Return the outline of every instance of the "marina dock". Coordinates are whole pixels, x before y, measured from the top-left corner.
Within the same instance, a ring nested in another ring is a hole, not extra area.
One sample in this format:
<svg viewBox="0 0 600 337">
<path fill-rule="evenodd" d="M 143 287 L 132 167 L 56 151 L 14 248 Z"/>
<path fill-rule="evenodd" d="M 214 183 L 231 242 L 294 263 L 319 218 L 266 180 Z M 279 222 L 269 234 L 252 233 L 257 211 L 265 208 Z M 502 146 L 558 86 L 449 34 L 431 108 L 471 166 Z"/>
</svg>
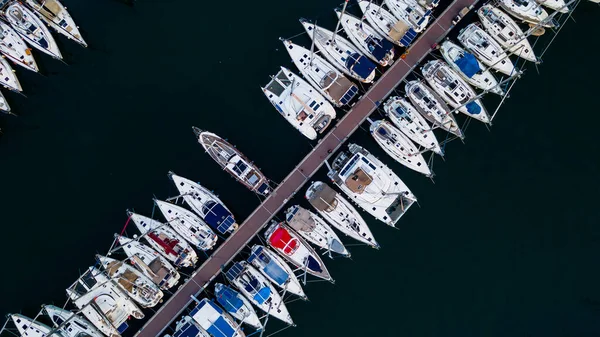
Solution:
<svg viewBox="0 0 600 337">
<path fill-rule="evenodd" d="M 135 336 L 142 337 L 158 337 L 182 312 L 193 300 L 191 296 L 197 296 L 221 271 L 222 267 L 229 263 L 300 189 L 336 150 L 340 148 L 347 139 L 404 79 L 433 50 L 435 45 L 442 40 L 453 27 L 452 22 L 461 9 L 475 4 L 478 0 L 455 0 L 448 7 L 429 27 L 408 50 L 403 56 L 399 58 L 361 98 L 351 109 L 318 143 L 314 148 L 240 226 L 191 276 L 139 331 Z"/>
</svg>

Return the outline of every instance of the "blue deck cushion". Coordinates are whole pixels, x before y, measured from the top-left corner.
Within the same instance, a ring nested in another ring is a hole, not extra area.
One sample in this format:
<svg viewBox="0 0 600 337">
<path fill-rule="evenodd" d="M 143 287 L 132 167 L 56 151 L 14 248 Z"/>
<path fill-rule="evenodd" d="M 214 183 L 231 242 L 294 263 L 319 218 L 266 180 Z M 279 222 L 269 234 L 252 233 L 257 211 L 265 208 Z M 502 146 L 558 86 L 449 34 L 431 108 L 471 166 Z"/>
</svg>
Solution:
<svg viewBox="0 0 600 337">
<path fill-rule="evenodd" d="M 471 114 L 478 114 L 480 113 L 482 109 L 481 108 L 477 103 L 473 102 L 470 102 L 466 104 L 467 111 Z"/>
<path fill-rule="evenodd" d="M 474 55 L 469 53 L 464 53 L 462 57 L 456 60 L 455 63 L 464 74 L 469 78 L 471 78 L 481 70 L 478 62 Z"/>
<path fill-rule="evenodd" d="M 379 39 L 369 36 L 365 41 L 370 52 L 378 61 L 382 61 L 386 56 L 393 48 L 393 44 L 385 39 Z"/>
<path fill-rule="evenodd" d="M 226 233 L 235 222 L 232 215 L 224 206 L 224 205 L 211 200 L 204 204 L 202 210 L 205 215 L 204 218 L 205 222 L 215 229 L 216 229 L 222 234 Z"/>
<path fill-rule="evenodd" d="M 319 273 L 323 271 L 318 261 L 311 256 L 309 255 L 307 258 L 307 267 L 308 269 Z"/>
<path fill-rule="evenodd" d="M 121 334 L 127 330 L 128 326 L 127 322 L 125 322 L 121 324 L 117 329 L 117 331 Z"/>
<path fill-rule="evenodd" d="M 367 58 L 366 56 L 362 56 L 358 53 L 354 53 L 346 59 L 345 64 L 346 68 L 358 74 L 361 78 L 366 79 L 373 71 L 376 67 L 374 63 Z"/>
<path fill-rule="evenodd" d="M 222 316 L 217 318 L 207 330 L 210 335 L 214 337 L 233 337 L 235 334 L 235 330 Z"/>
<path fill-rule="evenodd" d="M 239 294 L 232 289 L 228 287 L 223 285 L 216 291 L 215 296 L 219 304 L 220 304 L 224 307 L 227 312 L 233 313 L 237 312 L 243 305 L 243 301 L 239 298 Z"/>
<path fill-rule="evenodd" d="M 195 337 L 200 336 L 200 330 L 196 325 L 191 323 L 192 322 L 187 322 L 187 323 L 183 325 L 175 332 L 173 336 L 176 337 Z"/>
<path fill-rule="evenodd" d="M 270 287 L 265 287 L 261 289 L 260 289 L 253 297 L 256 302 L 261 305 L 268 299 L 269 299 L 271 294 L 271 290 Z"/>
</svg>

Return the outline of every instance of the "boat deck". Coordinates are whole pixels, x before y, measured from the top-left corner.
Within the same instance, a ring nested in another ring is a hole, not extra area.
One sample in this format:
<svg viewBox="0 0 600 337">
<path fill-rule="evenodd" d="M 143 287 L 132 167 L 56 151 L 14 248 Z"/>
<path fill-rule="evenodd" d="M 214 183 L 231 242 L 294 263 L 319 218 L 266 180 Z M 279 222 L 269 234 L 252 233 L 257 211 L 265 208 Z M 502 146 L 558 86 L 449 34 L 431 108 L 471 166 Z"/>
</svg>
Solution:
<svg viewBox="0 0 600 337">
<path fill-rule="evenodd" d="M 264 201 L 212 255 L 177 291 L 136 334 L 137 337 L 153 337 L 160 336 L 164 329 L 172 323 L 192 301 L 191 296 L 197 294 L 220 273 L 222 267 L 229 263 L 287 202 L 310 178 L 323 164 L 367 118 L 392 91 L 431 51 L 433 45 L 440 42 L 452 28 L 452 21 L 462 8 L 475 4 L 478 0 L 454 0 L 448 7 L 429 27 L 409 49 L 410 53 L 397 60 L 361 98 L 355 105 L 328 133 Z"/>
</svg>

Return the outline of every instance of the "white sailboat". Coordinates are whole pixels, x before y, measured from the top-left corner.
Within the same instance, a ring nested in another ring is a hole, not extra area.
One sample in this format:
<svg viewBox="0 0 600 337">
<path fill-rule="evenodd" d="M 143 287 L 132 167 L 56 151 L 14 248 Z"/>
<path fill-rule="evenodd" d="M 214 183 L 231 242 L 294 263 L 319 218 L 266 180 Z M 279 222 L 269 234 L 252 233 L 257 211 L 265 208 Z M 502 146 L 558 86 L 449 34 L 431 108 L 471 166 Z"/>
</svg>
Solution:
<svg viewBox="0 0 600 337">
<path fill-rule="evenodd" d="M 103 334 L 87 320 L 72 312 L 52 305 L 43 305 L 43 311 L 50 319 L 53 323 L 54 328 L 59 330 L 65 337 L 103 337 Z"/>
<path fill-rule="evenodd" d="M 142 235 L 144 240 L 153 248 L 174 264 L 175 266 L 186 267 L 192 267 L 198 262 L 198 257 L 196 253 L 187 241 L 182 237 L 170 226 L 155 220 L 129 211 L 128 215 Z"/>
<path fill-rule="evenodd" d="M 36 321 L 23 315 L 17 314 L 9 314 L 8 316 L 13 322 L 17 329 L 17 330 L 22 337 L 44 337 L 48 336 L 54 330 L 46 325 L 42 323 Z M 52 334 L 53 337 L 67 337 L 60 332 L 57 331 Z"/>
<path fill-rule="evenodd" d="M 348 236 L 356 240 L 366 244 L 374 248 L 380 248 L 378 244 L 365 221 L 358 212 L 345 198 L 330 187 L 325 183 L 318 181 L 312 183 L 305 193 L 305 197 L 321 216 L 337 229 Z"/>
<path fill-rule="evenodd" d="M 21 3 L 17 2 L 12 2 L 4 11 L 5 17 L 14 30 L 28 43 L 35 48 L 51 56 L 60 60 L 62 56 L 54 39 L 47 28 L 41 20 Z"/>
<path fill-rule="evenodd" d="M 383 36 L 391 42 L 399 46 L 406 47 L 410 46 L 417 34 L 406 21 L 397 19 L 394 15 L 381 7 L 367 0 L 360 0 L 359 3 L 360 8 L 368 22 Z"/>
<path fill-rule="evenodd" d="M 162 256 L 158 252 L 138 241 L 123 236 L 115 235 L 116 238 L 121 247 L 128 257 L 129 263 L 142 273 L 155 284 L 162 289 L 169 289 L 175 286 L 180 281 L 180 275 L 174 267 Z"/>
<path fill-rule="evenodd" d="M 197 305 L 192 310 L 189 315 L 199 326 L 213 337 L 244 337 L 246 336 L 238 324 L 234 321 L 232 317 L 215 303 L 211 300 L 204 298 L 197 302 Z"/>
<path fill-rule="evenodd" d="M 5 56 L 16 64 L 35 72 L 40 71 L 30 50 L 18 34 L 7 24 L 1 21 L 0 22 L 0 52 Z"/>
<path fill-rule="evenodd" d="M 58 0 L 26 0 L 26 4 L 30 6 L 38 15 L 42 20 L 61 34 L 87 48 L 87 44 L 80 34 L 79 29 L 66 9 Z"/>
<path fill-rule="evenodd" d="M 304 47 L 295 44 L 287 40 L 282 40 L 293 62 L 301 73 L 313 86 L 316 89 L 333 104 L 338 107 L 346 105 L 355 97 L 358 92 L 358 87 L 349 80 L 345 75 L 324 59 Z"/>
<path fill-rule="evenodd" d="M 344 12 L 342 17 L 342 11 L 335 9 L 336 14 L 341 20 L 341 24 L 348 37 L 361 52 L 382 66 L 390 66 L 393 62 L 395 52 L 393 44 L 382 36 L 372 27 L 367 23 L 354 16 Z"/>
<path fill-rule="evenodd" d="M 508 15 L 501 10 L 490 5 L 483 5 L 477 12 L 478 15 L 486 31 L 504 48 L 509 52 L 517 56 L 532 62 L 537 62 L 537 58 L 529 42 L 521 29 L 515 21 Z"/>
<path fill-rule="evenodd" d="M 332 64 L 345 74 L 363 83 L 372 83 L 376 74 L 376 65 L 359 51 L 352 43 L 340 36 L 322 27 L 317 26 L 303 19 L 299 20 L 309 36 L 325 58 Z"/>
<path fill-rule="evenodd" d="M 449 105 L 468 116 L 478 120 L 484 123 L 491 123 L 490 118 L 483 104 L 474 91 L 466 82 L 443 61 L 439 60 L 435 60 L 427 63 L 422 67 L 422 74 L 429 84 Z"/>
<path fill-rule="evenodd" d="M 334 252 L 343 256 L 349 257 L 350 254 L 337 235 L 325 221 L 317 215 L 304 208 L 297 205 L 295 205 L 286 210 L 286 222 L 292 229 L 306 240 L 312 244 L 327 251 Z"/>
<path fill-rule="evenodd" d="M 300 282 L 288 264 L 280 257 L 277 254 L 265 247 L 260 245 L 252 246 L 250 257 L 246 261 L 250 263 L 270 281 L 274 285 L 285 291 L 296 295 L 306 300 L 306 295 L 302 288 Z"/>
<path fill-rule="evenodd" d="M 418 110 L 403 98 L 396 96 L 391 96 L 384 104 L 384 112 L 396 127 L 405 135 L 417 144 L 442 156 L 443 154 L 438 141 L 435 135 L 423 116 L 419 114 Z"/>
<path fill-rule="evenodd" d="M 535 24 L 542 23 L 542 27 L 553 27 L 555 26 L 554 22 L 550 20 L 546 20 L 549 16 L 547 12 L 542 8 L 533 0 L 498 0 L 500 6 L 504 9 L 510 14 L 519 19 L 525 22 Z"/>
<path fill-rule="evenodd" d="M 482 65 L 473 54 L 469 53 L 459 46 L 448 40 L 447 40 L 440 45 L 441 53 L 446 62 L 466 81 L 473 86 L 483 90 L 486 90 L 499 95 L 505 94 L 498 84 L 499 83 L 490 70 Z"/>
<path fill-rule="evenodd" d="M 235 318 L 253 327 L 258 330 L 262 330 L 263 326 L 253 307 L 247 299 L 235 290 L 227 286 L 217 282 L 215 285 L 215 298 L 220 305 L 230 314 Z"/>
<path fill-rule="evenodd" d="M 472 23 L 461 30 L 458 36 L 459 42 L 468 50 L 472 53 L 482 62 L 489 67 L 494 69 L 509 76 L 513 75 L 515 72 L 515 68 L 513 64 L 502 47 L 487 33 L 476 25 Z"/>
<path fill-rule="evenodd" d="M 347 196 L 364 210 L 387 225 L 394 226 L 399 220 L 417 200 L 410 190 L 395 173 L 365 149 L 355 144 L 348 144 L 348 151 L 342 151 L 335 158 L 328 176 Z"/>
<path fill-rule="evenodd" d="M 420 81 L 415 80 L 407 83 L 405 87 L 406 95 L 421 114 L 424 117 L 431 123 L 436 126 L 461 138 L 465 137 L 464 136 L 457 123 L 453 115 L 449 113 L 450 109 L 438 95 L 426 85 Z"/>
<path fill-rule="evenodd" d="M 427 163 L 422 154 L 409 138 L 405 136 L 402 132 L 387 121 L 379 120 L 373 122 L 370 127 L 370 132 L 377 143 L 387 154 L 399 163 L 407 167 L 428 177 L 432 176 L 432 173 L 427 164 Z"/>
<path fill-rule="evenodd" d="M 10 65 L 5 59 L 4 57 L 0 57 L 0 84 L 5 88 L 17 92 L 22 92 L 22 88 L 20 83 L 13 69 Z M 2 42 L 0 40 L 0 52 L 2 49 L 2 45 L 1 47 Z"/>
<path fill-rule="evenodd" d="M 425 30 L 429 22 L 432 11 L 430 10 L 425 10 L 419 5 L 417 3 L 410 0 L 384 0 L 384 2 L 391 12 L 396 18 L 408 23 L 415 32 L 419 33 Z"/>
<path fill-rule="evenodd" d="M 280 70 L 265 87 L 261 88 L 267 98 L 275 108 L 289 123 L 306 137 L 311 140 L 315 140 L 318 134 L 324 132 L 335 118 L 336 114 L 334 107 L 327 101 L 325 97 L 300 77 L 282 66 Z"/>
<path fill-rule="evenodd" d="M 218 238 L 211 228 L 207 225 L 193 213 L 179 206 L 160 200 L 154 199 L 154 201 L 169 224 L 175 231 L 191 244 L 200 250 L 205 251 L 212 249 L 217 242 Z"/>
</svg>

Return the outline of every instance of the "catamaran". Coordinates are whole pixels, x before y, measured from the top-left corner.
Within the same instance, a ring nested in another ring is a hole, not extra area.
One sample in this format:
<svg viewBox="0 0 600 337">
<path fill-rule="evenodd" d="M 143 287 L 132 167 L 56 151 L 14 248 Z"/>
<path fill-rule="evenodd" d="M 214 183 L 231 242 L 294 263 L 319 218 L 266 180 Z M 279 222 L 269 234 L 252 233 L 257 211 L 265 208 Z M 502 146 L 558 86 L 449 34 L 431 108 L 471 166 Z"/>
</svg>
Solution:
<svg viewBox="0 0 600 337">
<path fill-rule="evenodd" d="M 291 268 L 275 253 L 263 246 L 259 245 L 252 246 L 250 257 L 246 261 L 250 263 L 270 281 L 274 285 L 285 291 L 296 295 L 306 300 L 306 296 L 298 279 Z"/>
<path fill-rule="evenodd" d="M 356 240 L 366 244 L 374 248 L 379 248 L 379 245 L 372 234 L 367 224 L 354 207 L 345 198 L 330 187 L 325 183 L 317 181 L 312 183 L 305 193 L 305 197 L 309 202 L 317 211 L 324 218 L 333 226 L 348 236 Z"/>
<path fill-rule="evenodd" d="M 11 2 L 4 10 L 5 17 L 14 30 L 33 47 L 57 59 L 61 60 L 62 56 L 54 39 L 47 28 L 41 20 L 21 3 L 17 2 Z M 0 8 L 3 8 L 11 0 L 2 0 L 0 3 Z"/>
<path fill-rule="evenodd" d="M 134 302 L 125 294 L 104 274 L 99 270 L 91 266 L 81 277 L 66 290 L 67 294 L 74 304 L 89 321 L 105 335 L 111 337 L 119 337 L 128 327 L 127 321 L 132 316 L 137 319 L 143 319 L 144 315 Z"/>
<path fill-rule="evenodd" d="M 96 256 L 106 273 L 120 288 L 124 292 L 135 301 L 143 307 L 153 307 L 157 305 L 164 295 L 163 293 L 153 282 L 134 267 L 123 262 L 104 256 L 98 255 Z"/>
<path fill-rule="evenodd" d="M 435 60 L 427 62 L 422 68 L 422 74 L 429 84 L 449 105 L 468 116 L 478 120 L 484 123 L 491 123 L 490 118 L 480 99 L 477 98 L 477 95 L 471 87 L 455 72 L 443 61 L 439 60 Z"/>
<path fill-rule="evenodd" d="M 359 51 L 352 43 L 340 36 L 322 27 L 317 26 L 303 19 L 300 20 L 304 28 L 324 57 L 332 64 L 345 74 L 363 83 L 372 83 L 376 74 L 376 65 Z"/>
<path fill-rule="evenodd" d="M 169 289 L 175 286 L 179 281 L 180 275 L 174 267 L 169 263 L 167 259 L 151 248 L 138 241 L 122 236 L 116 235 L 116 239 L 128 257 L 128 262 L 141 272 L 155 284 L 162 289 Z"/>
<path fill-rule="evenodd" d="M 225 275 L 229 282 L 241 291 L 247 299 L 257 307 L 266 313 L 290 325 L 294 324 L 288 310 L 279 294 L 266 278 L 253 267 L 244 261 L 240 261 L 233 264 L 225 273 Z"/>
<path fill-rule="evenodd" d="M 38 15 L 40 18 L 59 33 L 76 42 L 87 48 L 87 44 L 80 34 L 79 29 L 66 9 L 58 0 L 26 0 L 26 4 L 30 6 Z"/>
<path fill-rule="evenodd" d="M 364 0 L 359 0 L 359 6 L 368 22 L 383 36 L 391 42 L 399 46 L 406 47 L 410 46 L 417 34 L 407 21 L 399 20 L 391 13 L 370 1 Z"/>
<path fill-rule="evenodd" d="M 407 167 L 428 177 L 432 176 L 432 174 L 423 155 L 410 139 L 404 135 L 401 131 L 388 122 L 383 120 L 373 121 L 370 127 L 370 133 L 381 148 L 391 157 L 399 163 Z"/>
<path fill-rule="evenodd" d="M 222 168 L 233 176 L 237 180 L 249 189 L 254 192 L 264 196 L 268 195 L 271 191 L 268 180 L 253 163 L 231 144 L 214 133 L 203 131 L 193 126 L 193 130 L 199 142 L 212 159 L 216 161 Z"/>
<path fill-rule="evenodd" d="M 207 225 L 193 213 L 179 206 L 166 202 L 155 199 L 154 201 L 169 224 L 177 233 L 199 250 L 206 251 L 212 249 L 217 242 L 218 238 L 211 228 Z"/>
<path fill-rule="evenodd" d="M 396 127 L 405 135 L 417 144 L 442 156 L 443 154 L 438 141 L 433 131 L 426 121 L 424 117 L 420 115 L 416 108 L 403 98 L 396 96 L 391 96 L 384 104 L 384 112 Z"/>
<path fill-rule="evenodd" d="M 230 314 L 235 318 L 253 327 L 258 330 L 262 330 L 263 326 L 259 319 L 259 318 L 251 304 L 247 299 L 236 291 L 229 287 L 220 283 L 215 283 L 215 297 L 218 303 Z"/>
<path fill-rule="evenodd" d="M 54 330 L 48 326 L 44 324 L 22 315 L 18 314 L 9 314 L 8 316 L 10 317 L 17 329 L 17 330 L 22 337 L 44 337 L 48 336 Z M 53 337 L 67 337 L 60 332 L 57 331 L 52 334 Z"/>
<path fill-rule="evenodd" d="M 441 53 L 446 62 L 466 81 L 473 86 L 483 90 L 486 90 L 499 95 L 505 94 L 499 85 L 497 80 L 488 68 L 484 67 L 473 54 L 469 53 L 459 46 L 448 40 L 447 40 L 440 45 Z"/>
<path fill-rule="evenodd" d="M 521 29 L 515 21 L 508 15 L 501 10 L 490 5 L 486 4 L 479 9 L 477 13 L 486 31 L 504 48 L 509 52 L 515 55 L 532 62 L 537 62 L 537 58 L 529 42 Z"/>
<path fill-rule="evenodd" d="M 461 138 L 465 138 L 457 123 L 453 115 L 449 113 L 450 109 L 436 93 L 421 81 L 415 80 L 407 83 L 405 87 L 405 91 L 407 96 L 420 113 L 424 117 L 431 123 L 436 126 Z"/>
<path fill-rule="evenodd" d="M 104 335 L 88 321 L 80 316 L 70 311 L 51 305 L 44 305 L 42 310 L 51 320 L 54 328 L 59 330 L 65 337 L 103 337 Z M 58 337 L 53 334 L 52 336 Z"/>
<path fill-rule="evenodd" d="M 221 234 L 230 233 L 236 230 L 238 226 L 232 213 L 218 197 L 213 193 L 199 184 L 188 179 L 177 175 L 169 171 L 169 176 L 185 201 L 190 207 L 203 221 Z"/>
<path fill-rule="evenodd" d="M 332 279 L 325 265 L 317 253 L 301 237 L 288 227 L 282 223 L 278 223 L 273 221 L 267 229 L 265 233 L 265 237 L 270 247 L 282 256 L 289 262 L 301 270 L 317 277 L 327 280 L 332 280 Z"/>
<path fill-rule="evenodd" d="M 245 333 L 241 329 L 239 325 L 235 322 L 231 316 L 211 300 L 204 298 L 199 301 L 194 309 L 190 312 L 189 316 L 203 329 L 213 337 L 245 337 Z"/>
<path fill-rule="evenodd" d="M 196 253 L 185 239 L 178 234 L 172 227 L 155 220 L 129 211 L 128 215 L 142 235 L 144 240 L 153 248 L 178 267 L 192 267 L 197 263 L 198 257 Z"/>
<path fill-rule="evenodd" d="M 459 42 L 482 62 L 489 67 L 494 69 L 509 76 L 513 75 L 515 72 L 515 67 L 504 50 L 490 35 L 473 23 L 461 30 L 458 36 Z"/>
<path fill-rule="evenodd" d="M 384 0 L 385 4 L 396 18 L 408 23 L 413 30 L 417 33 L 424 31 L 428 24 L 432 13 L 432 10 L 425 10 L 415 2 L 410 0 Z"/>
<path fill-rule="evenodd" d="M 341 24 L 348 37 L 361 52 L 382 66 L 388 66 L 392 64 L 395 52 L 393 44 L 389 41 L 381 36 L 376 30 L 367 23 L 354 16 L 344 12 L 342 17 L 342 11 L 338 9 L 335 9 L 336 14 L 341 21 Z"/>
<path fill-rule="evenodd" d="M 540 24 L 544 27 L 554 27 L 555 23 L 551 20 L 547 20 L 549 14 L 544 9 L 533 0 L 499 0 L 500 6 L 513 16 L 525 22 L 535 24 Z"/>
<path fill-rule="evenodd" d="M 328 176 L 347 196 L 364 210 L 379 220 L 390 226 L 394 226 L 399 220 L 417 200 L 410 190 L 395 173 L 365 149 L 355 144 L 348 144 L 348 151 L 342 151 L 335 158 Z"/>
<path fill-rule="evenodd" d="M 39 70 L 31 51 L 19 35 L 7 24 L 1 21 L 0 22 L 0 52 L 5 56 L 14 62 L 14 63 L 34 72 L 38 72 Z"/>
<path fill-rule="evenodd" d="M 297 205 L 295 205 L 286 210 L 286 222 L 292 229 L 310 243 L 327 251 L 334 252 L 343 256 L 349 257 L 350 254 L 337 235 L 325 221 L 317 215 L 304 208 Z"/>
<path fill-rule="evenodd" d="M 5 59 L 4 57 L 0 57 L 0 84 L 5 88 L 17 92 L 22 92 L 22 88 L 20 83 L 13 69 L 10 65 Z M 2 43 L 0 40 L 0 52 L 2 49 Z"/>
<path fill-rule="evenodd" d="M 346 105 L 355 97 L 358 92 L 358 87 L 354 84 L 341 72 L 323 58 L 303 47 L 295 44 L 287 40 L 282 40 L 293 62 L 302 74 L 313 86 L 316 89 L 333 104 L 338 107 Z"/>
<path fill-rule="evenodd" d="M 275 108 L 289 123 L 306 137 L 312 140 L 316 139 L 318 134 L 324 132 L 336 116 L 335 108 L 326 100 L 326 98 L 300 77 L 282 66 L 280 70 L 266 86 L 262 88 L 264 94 Z"/>
</svg>

